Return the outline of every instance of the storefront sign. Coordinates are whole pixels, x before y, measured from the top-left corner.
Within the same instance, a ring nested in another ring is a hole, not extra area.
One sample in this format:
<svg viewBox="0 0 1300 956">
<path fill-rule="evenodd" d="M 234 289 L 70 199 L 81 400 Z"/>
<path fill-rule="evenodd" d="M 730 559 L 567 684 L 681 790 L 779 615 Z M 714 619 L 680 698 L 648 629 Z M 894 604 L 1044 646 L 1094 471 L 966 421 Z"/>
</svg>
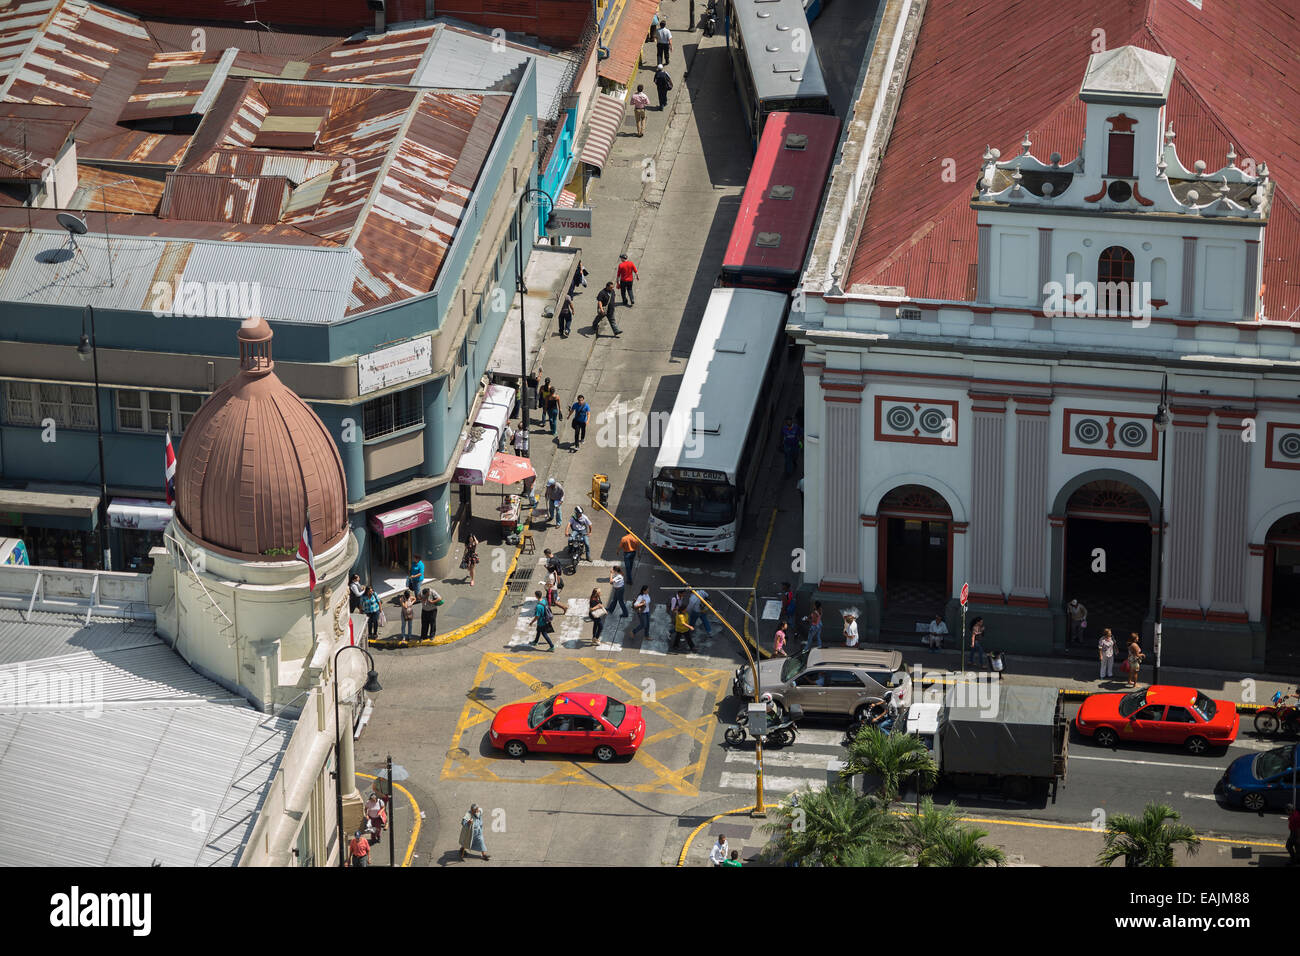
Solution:
<svg viewBox="0 0 1300 956">
<path fill-rule="evenodd" d="M 358 394 L 363 395 L 432 374 L 432 336 L 425 336 L 420 338 L 388 347 L 359 357 L 357 361 L 358 381 Z"/>
<path fill-rule="evenodd" d="M 114 498 L 108 509 L 110 527 L 144 531 L 160 531 L 165 529 L 172 516 L 172 507 L 160 502 L 141 499 Z"/>
<path fill-rule="evenodd" d="M 588 208 L 557 208 L 547 218 L 545 225 L 546 235 L 551 236 L 592 236 L 592 210 Z"/>
</svg>

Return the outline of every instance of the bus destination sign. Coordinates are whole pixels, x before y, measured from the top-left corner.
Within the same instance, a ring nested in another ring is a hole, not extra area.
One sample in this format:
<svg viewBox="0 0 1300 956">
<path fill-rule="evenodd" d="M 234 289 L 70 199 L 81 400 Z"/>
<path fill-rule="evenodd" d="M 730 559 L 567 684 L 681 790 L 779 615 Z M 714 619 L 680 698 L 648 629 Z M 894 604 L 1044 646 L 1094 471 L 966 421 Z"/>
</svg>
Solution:
<svg viewBox="0 0 1300 956">
<path fill-rule="evenodd" d="M 671 479 L 713 481 L 727 481 L 726 473 L 721 471 L 677 468 L 664 468 L 661 472 L 662 477 Z"/>
</svg>

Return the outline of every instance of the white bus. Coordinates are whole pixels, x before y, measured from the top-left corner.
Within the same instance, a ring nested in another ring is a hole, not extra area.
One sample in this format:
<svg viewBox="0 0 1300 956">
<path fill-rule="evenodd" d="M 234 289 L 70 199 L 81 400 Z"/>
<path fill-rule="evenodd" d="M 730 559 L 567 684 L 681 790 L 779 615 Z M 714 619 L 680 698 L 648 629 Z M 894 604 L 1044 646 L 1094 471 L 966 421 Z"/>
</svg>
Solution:
<svg viewBox="0 0 1300 956">
<path fill-rule="evenodd" d="M 781 427 L 775 419 L 776 379 L 785 352 L 783 331 L 789 300 L 787 294 L 740 288 L 718 288 L 711 294 L 666 427 L 646 495 L 651 502 L 650 545 L 657 547 L 713 552 L 734 552 L 748 496 L 753 492 L 767 445 Z"/>
</svg>

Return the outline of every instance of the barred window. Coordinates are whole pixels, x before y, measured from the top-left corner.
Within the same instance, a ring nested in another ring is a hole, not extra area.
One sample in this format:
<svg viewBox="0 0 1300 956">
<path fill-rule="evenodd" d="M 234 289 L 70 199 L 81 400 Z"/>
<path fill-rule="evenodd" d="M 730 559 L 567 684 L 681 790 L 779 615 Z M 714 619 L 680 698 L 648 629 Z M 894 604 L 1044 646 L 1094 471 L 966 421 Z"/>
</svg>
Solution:
<svg viewBox="0 0 1300 956">
<path fill-rule="evenodd" d="M 116 396 L 118 430 L 158 434 L 164 434 L 170 429 L 174 437 L 183 434 L 194 414 L 204 401 L 201 395 L 148 390 L 117 390 Z"/>
<path fill-rule="evenodd" d="M 364 438 L 370 440 L 424 423 L 424 407 L 422 397 L 422 385 L 369 400 L 362 406 Z"/>
<path fill-rule="evenodd" d="M 10 424 L 40 425 L 45 419 L 52 419 L 57 426 L 78 430 L 95 430 L 94 389 L 89 386 L 72 386 L 47 383 L 5 382 L 5 419 Z"/>
</svg>

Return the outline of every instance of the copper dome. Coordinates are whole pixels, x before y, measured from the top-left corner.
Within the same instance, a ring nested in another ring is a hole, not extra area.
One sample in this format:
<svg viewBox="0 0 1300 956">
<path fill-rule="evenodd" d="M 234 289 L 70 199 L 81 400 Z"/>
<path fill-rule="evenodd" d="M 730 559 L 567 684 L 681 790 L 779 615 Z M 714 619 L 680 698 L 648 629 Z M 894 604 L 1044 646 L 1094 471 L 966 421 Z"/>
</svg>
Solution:
<svg viewBox="0 0 1300 956">
<path fill-rule="evenodd" d="M 184 434 L 177 462 L 175 516 L 190 534 L 216 550 L 248 558 L 262 558 L 275 548 L 295 552 L 309 513 L 314 554 L 320 555 L 348 533 L 345 474 L 337 447 L 321 419 L 274 374 L 270 343 L 273 334 L 264 319 L 256 318 L 238 332 L 241 371 L 219 387 L 195 413 Z"/>
</svg>

